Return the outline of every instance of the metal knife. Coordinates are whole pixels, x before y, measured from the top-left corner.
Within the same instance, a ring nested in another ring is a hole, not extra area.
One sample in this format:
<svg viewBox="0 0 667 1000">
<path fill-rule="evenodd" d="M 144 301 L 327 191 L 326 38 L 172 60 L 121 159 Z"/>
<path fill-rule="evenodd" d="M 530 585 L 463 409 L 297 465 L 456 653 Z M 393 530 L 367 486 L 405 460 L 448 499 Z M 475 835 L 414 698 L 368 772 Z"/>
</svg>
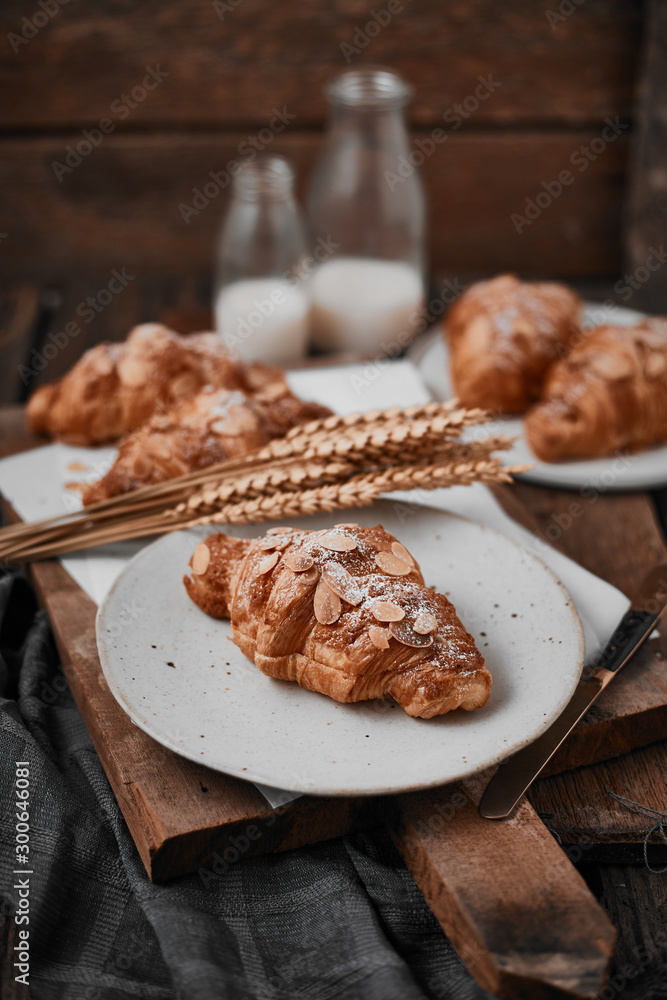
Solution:
<svg viewBox="0 0 667 1000">
<path fill-rule="evenodd" d="M 488 784 L 480 801 L 479 812 L 486 819 L 501 819 L 508 816 L 574 727 L 587 712 L 603 691 L 653 631 L 667 607 L 667 565 L 662 564 L 648 573 L 631 602 L 631 607 L 619 624 L 608 644 L 594 663 L 585 667 L 578 685 L 569 703 L 554 723 L 536 740 L 519 751 L 501 764 Z"/>
</svg>

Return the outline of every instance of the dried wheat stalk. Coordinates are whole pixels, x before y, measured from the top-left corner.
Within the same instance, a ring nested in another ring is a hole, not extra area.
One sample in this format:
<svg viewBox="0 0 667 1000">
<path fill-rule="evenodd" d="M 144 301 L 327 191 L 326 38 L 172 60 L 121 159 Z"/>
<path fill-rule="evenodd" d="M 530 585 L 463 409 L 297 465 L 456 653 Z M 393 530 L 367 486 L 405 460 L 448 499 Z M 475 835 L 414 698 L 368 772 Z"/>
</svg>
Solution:
<svg viewBox="0 0 667 1000">
<path fill-rule="evenodd" d="M 524 467 L 505 469 L 492 453 L 510 447 L 511 439 L 492 435 L 478 441 L 460 440 L 464 428 L 487 421 L 485 411 L 458 409 L 454 403 L 428 405 L 325 418 L 293 429 L 288 435 L 246 456 L 101 502 L 81 512 L 49 519 L 35 524 L 14 526 L 0 531 L 0 560 L 44 558 L 93 546 L 168 531 L 198 523 L 241 523 L 325 510 L 366 505 L 382 493 L 400 489 L 429 489 L 474 481 L 501 482 Z"/>
<path fill-rule="evenodd" d="M 388 460 L 381 461 L 373 454 L 370 460 L 361 465 L 351 461 L 330 462 L 326 460 L 284 465 L 274 470 L 253 475 L 232 481 L 226 479 L 218 483 L 207 484 L 205 488 L 192 494 L 188 501 L 178 506 L 177 511 L 202 511 L 206 508 L 219 508 L 221 504 L 263 496 L 272 491 L 283 490 L 304 490 L 344 480 L 365 470 L 369 473 L 387 468 Z M 498 450 L 505 450 L 510 447 L 512 441 L 502 436 L 495 436 L 476 442 L 462 442 L 440 443 L 439 449 L 416 447 L 401 464 L 406 466 L 414 463 L 448 465 L 482 458 Z"/>
<path fill-rule="evenodd" d="M 321 486 L 314 489 L 287 491 L 224 505 L 216 512 L 192 520 L 188 526 L 212 524 L 236 524 L 251 523 L 370 505 L 382 494 L 398 491 L 426 491 L 456 485 L 469 485 L 474 482 L 510 482 L 514 472 L 525 471 L 525 467 L 502 467 L 500 459 L 493 458 L 468 461 L 444 466 L 434 465 L 400 467 L 381 473 L 358 475 L 342 483 Z"/>
</svg>

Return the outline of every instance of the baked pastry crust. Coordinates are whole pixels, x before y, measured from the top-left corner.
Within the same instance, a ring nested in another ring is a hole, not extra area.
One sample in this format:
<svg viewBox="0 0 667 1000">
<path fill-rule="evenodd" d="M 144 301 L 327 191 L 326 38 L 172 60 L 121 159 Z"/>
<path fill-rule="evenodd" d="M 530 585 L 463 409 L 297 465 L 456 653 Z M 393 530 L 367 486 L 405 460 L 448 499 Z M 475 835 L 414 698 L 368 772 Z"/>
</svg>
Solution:
<svg viewBox="0 0 667 1000">
<path fill-rule="evenodd" d="M 190 598 L 210 616 L 231 619 L 234 643 L 269 677 L 292 681 L 344 703 L 392 696 L 409 715 L 428 719 L 459 707 L 471 711 L 487 703 L 492 680 L 472 636 L 464 628 L 448 598 L 425 586 L 419 566 L 396 538 L 381 527 L 364 528 L 350 522 L 317 532 L 275 527 L 264 536 L 249 540 L 214 533 L 198 545 L 190 562 L 192 576 L 183 577 Z"/>
<path fill-rule="evenodd" d="M 38 388 L 27 403 L 28 428 L 35 434 L 43 434 L 69 443 L 88 446 L 111 442 L 137 427 L 159 409 L 169 407 L 193 396 L 207 384 L 219 388 L 252 390 L 253 366 L 246 368 L 232 358 L 215 333 L 199 333 L 181 336 L 159 324 L 149 323 L 134 327 L 124 343 L 102 343 L 86 352 L 67 374 L 55 383 Z M 275 378 L 275 369 L 268 369 L 268 377 Z M 256 378 L 261 382 L 261 365 Z"/>
<path fill-rule="evenodd" d="M 650 320 L 631 328 L 608 325 L 592 329 L 567 357 L 553 366 L 549 372 L 540 402 L 529 411 L 524 421 L 525 436 L 532 451 L 541 460 L 551 462 L 567 459 L 603 457 L 621 449 L 634 451 L 667 440 L 667 320 Z"/>
<path fill-rule="evenodd" d="M 146 486 L 202 469 L 231 458 L 242 456 L 278 437 L 283 437 L 293 426 L 331 415 L 329 408 L 298 399 L 289 389 L 282 374 L 270 369 L 254 369 L 256 391 L 251 394 L 239 390 L 215 389 L 209 386 L 193 397 L 162 413 L 155 414 L 120 442 L 117 457 L 108 473 L 97 482 L 84 486 L 81 491 L 84 506 Z"/>
<path fill-rule="evenodd" d="M 450 370 L 454 391 L 463 406 L 485 408 L 503 414 L 522 413 L 538 398 L 548 366 L 567 352 L 573 334 L 578 330 L 581 305 L 581 298 L 564 285 L 552 282 L 526 283 L 509 273 L 470 286 L 447 311 L 444 321 L 444 333 L 449 352 Z"/>
</svg>

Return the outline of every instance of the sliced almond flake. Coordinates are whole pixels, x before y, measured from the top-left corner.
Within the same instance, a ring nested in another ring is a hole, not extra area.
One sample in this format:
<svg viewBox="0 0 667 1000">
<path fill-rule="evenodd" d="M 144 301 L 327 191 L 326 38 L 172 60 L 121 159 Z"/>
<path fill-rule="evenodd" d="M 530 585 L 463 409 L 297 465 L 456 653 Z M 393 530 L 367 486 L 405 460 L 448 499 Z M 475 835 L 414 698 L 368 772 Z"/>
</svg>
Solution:
<svg viewBox="0 0 667 1000">
<path fill-rule="evenodd" d="M 284 549 L 292 543 L 292 539 L 288 534 L 283 536 L 273 536 L 275 543 L 275 548 L 280 551 Z"/>
<path fill-rule="evenodd" d="M 154 462 L 150 457 L 142 452 L 135 455 L 132 465 L 132 472 L 138 479 L 143 480 L 148 479 L 154 468 Z"/>
<path fill-rule="evenodd" d="M 283 563 L 296 573 L 301 573 L 311 569 L 314 565 L 314 560 L 308 553 L 291 550 L 283 558 Z"/>
<path fill-rule="evenodd" d="M 105 376 L 110 374 L 113 372 L 114 366 L 110 358 L 105 353 L 101 353 L 95 357 L 93 367 L 96 374 L 100 376 Z"/>
<path fill-rule="evenodd" d="M 184 474 L 188 471 L 188 467 L 175 454 L 166 459 L 155 456 L 155 463 L 159 471 L 167 478 L 175 478 Z"/>
<path fill-rule="evenodd" d="M 438 626 L 438 622 L 436 616 L 430 612 L 424 611 L 418 615 L 413 624 L 414 631 L 421 635 L 426 635 L 436 631 Z"/>
<path fill-rule="evenodd" d="M 414 564 L 414 559 L 406 548 L 399 541 L 394 541 L 391 547 L 392 553 L 398 558 L 406 562 L 413 567 Z"/>
<path fill-rule="evenodd" d="M 298 575 L 298 580 L 302 583 L 313 586 L 317 583 L 320 577 L 320 570 L 314 565 L 306 571 L 302 572 Z"/>
<path fill-rule="evenodd" d="M 593 354 L 588 360 L 588 366 L 594 373 L 603 378 L 613 381 L 621 380 L 631 377 L 635 372 L 635 366 L 630 358 L 626 356 L 621 356 L 599 353 L 601 354 Z"/>
<path fill-rule="evenodd" d="M 389 638 L 390 634 L 388 629 L 378 626 L 372 625 L 368 627 L 368 634 L 374 646 L 379 649 L 385 649 L 389 648 Z"/>
<path fill-rule="evenodd" d="M 329 559 L 322 568 L 322 578 L 334 593 L 353 606 L 357 606 L 362 602 L 364 595 L 355 578 L 339 563 Z"/>
<path fill-rule="evenodd" d="M 221 436 L 233 437 L 238 436 L 242 433 L 242 429 L 237 421 L 228 417 L 226 418 L 219 418 L 210 423 L 210 429 L 212 433 Z"/>
<path fill-rule="evenodd" d="M 285 385 L 281 382 L 276 383 L 270 383 L 266 386 L 261 388 L 257 393 L 261 400 L 274 400 L 286 394 L 286 390 Z"/>
<path fill-rule="evenodd" d="M 238 403 L 232 403 L 229 407 L 228 411 L 231 419 L 236 422 L 243 432 L 250 432 L 256 430 L 258 426 L 258 417 L 248 406 Z"/>
<path fill-rule="evenodd" d="M 259 561 L 257 568 L 258 575 L 264 575 L 274 568 L 280 557 L 279 552 L 272 552 Z"/>
<path fill-rule="evenodd" d="M 267 537 L 259 540 L 258 542 L 258 546 L 261 550 L 266 551 L 271 551 L 277 548 L 277 540 L 272 537 Z"/>
<path fill-rule="evenodd" d="M 409 574 L 413 568 L 411 564 L 391 553 L 382 551 L 376 554 L 375 559 L 375 563 L 382 571 L 395 576 L 403 576 Z"/>
<path fill-rule="evenodd" d="M 405 611 L 397 605 L 391 602 L 383 601 L 376 601 L 373 605 L 371 610 L 374 617 L 381 622 L 397 622 L 401 620 L 405 617 Z"/>
<path fill-rule="evenodd" d="M 357 529 L 360 527 L 358 523 L 354 522 L 344 522 L 342 523 L 338 523 L 333 526 L 336 528 L 350 528 Z"/>
<path fill-rule="evenodd" d="M 117 367 L 118 376 L 122 385 L 128 388 L 137 388 L 144 385 L 148 380 L 148 374 L 145 366 L 135 358 L 126 356 L 119 363 Z"/>
<path fill-rule="evenodd" d="M 323 579 L 320 579 L 314 597 L 314 611 L 317 621 L 321 624 L 333 624 L 339 619 L 342 608 L 340 598 L 331 589 Z"/>
<path fill-rule="evenodd" d="M 291 533 L 296 530 L 292 527 L 274 527 L 267 530 L 266 535 L 277 535 L 287 533 Z"/>
<path fill-rule="evenodd" d="M 356 540 L 349 536 L 335 532 L 330 532 L 318 539 L 322 547 L 330 551 L 338 552 L 351 551 L 357 548 L 357 544 Z"/>
<path fill-rule="evenodd" d="M 389 630 L 394 637 L 405 646 L 418 648 L 432 646 L 433 640 L 432 635 L 425 635 L 417 633 L 407 622 L 403 621 L 390 622 Z"/>
<path fill-rule="evenodd" d="M 202 540 L 196 547 L 193 554 L 191 562 L 192 570 L 194 574 L 200 576 L 206 573 L 211 559 L 211 552 L 206 543 Z"/>
<path fill-rule="evenodd" d="M 664 375 L 667 370 L 667 358 L 664 354 L 656 353 L 650 353 L 646 359 L 644 367 L 646 376 L 652 379 Z"/>
<path fill-rule="evenodd" d="M 169 388 L 171 396 L 177 401 L 196 394 L 201 382 L 193 372 L 187 371 L 175 377 L 171 382 Z"/>
<path fill-rule="evenodd" d="M 171 451 L 166 441 L 160 435 L 152 435 L 146 439 L 145 447 L 149 454 L 157 458 L 168 460 L 171 458 Z"/>
</svg>

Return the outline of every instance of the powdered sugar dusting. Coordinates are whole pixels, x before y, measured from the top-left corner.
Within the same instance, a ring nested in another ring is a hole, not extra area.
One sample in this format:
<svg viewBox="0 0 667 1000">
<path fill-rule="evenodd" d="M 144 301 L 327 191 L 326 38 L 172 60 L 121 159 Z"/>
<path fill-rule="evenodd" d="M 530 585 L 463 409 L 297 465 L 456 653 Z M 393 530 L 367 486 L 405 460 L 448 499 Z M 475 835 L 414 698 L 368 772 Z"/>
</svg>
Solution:
<svg viewBox="0 0 667 1000">
<path fill-rule="evenodd" d="M 458 678 L 471 677 L 480 670 L 480 657 L 472 638 L 463 627 L 446 597 L 425 586 L 416 563 L 408 575 L 398 577 L 378 570 L 375 557 L 379 551 L 392 553 L 391 545 L 397 540 L 382 528 L 367 529 L 351 525 L 340 525 L 334 532 L 355 541 L 355 548 L 334 552 L 328 546 L 332 533 L 330 528 L 312 532 L 289 528 L 290 553 L 311 557 L 318 573 L 314 580 L 321 576 L 342 600 L 342 609 L 335 628 L 345 629 L 351 635 L 357 635 L 378 624 L 372 608 L 380 601 L 396 605 L 406 613 L 401 622 L 406 639 L 404 648 L 411 647 L 410 671 L 423 666 L 429 673 L 440 670 L 450 675 L 453 671 Z M 435 628 L 426 635 L 415 630 L 414 625 L 435 620 Z M 387 630 L 390 646 L 401 642 Z M 271 537 L 281 529 L 270 529 Z M 376 647 L 378 657 L 383 652 Z"/>
</svg>

